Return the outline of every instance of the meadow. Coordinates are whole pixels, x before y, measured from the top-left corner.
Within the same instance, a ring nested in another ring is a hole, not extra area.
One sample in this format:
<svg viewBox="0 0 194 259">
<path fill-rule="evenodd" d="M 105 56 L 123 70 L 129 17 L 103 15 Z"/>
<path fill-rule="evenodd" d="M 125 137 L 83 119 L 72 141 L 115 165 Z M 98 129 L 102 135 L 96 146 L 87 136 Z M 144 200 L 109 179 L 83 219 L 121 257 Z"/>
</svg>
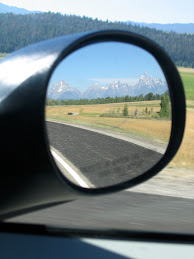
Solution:
<svg viewBox="0 0 194 259">
<path fill-rule="evenodd" d="M 6 55 L 7 57 L 7 53 L 0 53 L 0 60 L 4 58 Z"/>
<path fill-rule="evenodd" d="M 185 91 L 186 99 L 189 101 L 194 101 L 194 73 L 188 72 L 181 72 L 180 74 L 183 82 Z"/>
<path fill-rule="evenodd" d="M 187 103 L 187 107 L 190 108 L 194 108 L 194 68 L 187 68 L 182 67 L 178 68 L 180 74 L 184 87 Z"/>
<path fill-rule="evenodd" d="M 166 120 L 152 119 L 148 116 L 142 119 L 141 117 L 136 117 L 134 115 L 136 110 L 140 115 L 144 112 L 147 106 L 147 113 L 154 114 L 160 111 L 160 101 L 139 102 L 127 103 L 129 116 L 133 116 L 134 118 L 122 117 L 122 111 L 126 103 L 119 103 L 87 105 L 65 106 L 48 106 L 46 109 L 46 115 L 48 119 L 53 119 L 58 120 L 65 121 L 77 124 L 83 124 L 103 128 L 108 128 L 116 131 L 133 134 L 150 138 L 162 141 L 167 142 L 169 138 L 171 125 L 171 120 Z M 100 117 L 104 114 L 110 114 L 110 117 Z M 67 115 L 70 113 L 74 113 L 79 115 L 73 116 Z"/>
<path fill-rule="evenodd" d="M 187 168 L 194 169 L 194 68 L 178 68 L 179 71 L 183 82 L 186 98 L 187 107 L 186 114 L 186 126 L 183 141 L 179 150 L 177 154 L 170 164 L 171 166 L 176 167 Z"/>
<path fill-rule="evenodd" d="M 170 164 L 172 166 L 177 167 L 194 169 L 194 109 L 188 108 L 187 108 L 186 127 L 184 136 L 183 141 L 179 150 L 175 157 Z"/>
</svg>

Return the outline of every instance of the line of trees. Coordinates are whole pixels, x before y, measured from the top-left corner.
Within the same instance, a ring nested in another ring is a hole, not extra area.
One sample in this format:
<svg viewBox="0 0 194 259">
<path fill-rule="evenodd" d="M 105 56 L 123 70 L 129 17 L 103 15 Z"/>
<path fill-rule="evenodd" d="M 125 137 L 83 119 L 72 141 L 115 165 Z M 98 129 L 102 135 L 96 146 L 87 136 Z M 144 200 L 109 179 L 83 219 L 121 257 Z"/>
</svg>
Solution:
<svg viewBox="0 0 194 259">
<path fill-rule="evenodd" d="M 170 118 L 171 116 L 171 107 L 169 93 L 167 90 L 165 93 L 161 95 L 157 94 L 149 93 L 147 95 L 143 96 L 142 94 L 138 96 L 133 97 L 126 95 L 128 96 L 120 97 L 114 97 L 100 98 L 94 99 L 88 100 L 90 99 L 70 100 L 56 100 L 48 98 L 46 100 L 46 106 L 51 106 L 60 105 L 58 106 L 65 105 L 84 105 L 101 104 L 116 103 L 131 102 L 146 101 L 157 100 L 161 100 L 160 106 L 161 108 L 159 114 L 160 118 Z M 129 116 L 128 115 L 128 108 L 127 104 L 125 104 L 121 114 L 125 117 Z M 148 113 L 148 110 L 146 106 L 145 113 Z M 136 108 L 135 115 L 137 115 L 137 110 Z"/>
<path fill-rule="evenodd" d="M 177 66 L 194 67 L 194 34 L 181 34 L 173 32 L 164 32 L 146 27 L 142 27 L 135 25 L 127 24 L 123 22 L 115 22 L 103 21 L 96 19 L 94 19 L 72 15 L 63 15 L 59 13 L 49 13 L 42 13 L 23 15 L 17 15 L 10 13 L 4 14 L 0 14 L 0 52 L 5 53 L 9 53 L 20 48 L 33 43 L 52 38 L 64 35 L 86 31 L 111 29 L 116 29 L 125 30 L 137 33 L 152 39 L 165 49 L 174 61 Z"/>
<path fill-rule="evenodd" d="M 157 100 L 161 100 L 161 95 L 157 94 L 149 93 L 144 96 L 141 94 L 142 95 L 132 97 L 127 95 L 123 97 L 109 97 L 103 98 L 89 99 L 71 100 L 56 100 L 48 98 L 46 100 L 46 104 L 47 106 L 62 105 L 86 105 L 99 104 L 118 103 L 127 102 L 146 101 Z"/>
</svg>

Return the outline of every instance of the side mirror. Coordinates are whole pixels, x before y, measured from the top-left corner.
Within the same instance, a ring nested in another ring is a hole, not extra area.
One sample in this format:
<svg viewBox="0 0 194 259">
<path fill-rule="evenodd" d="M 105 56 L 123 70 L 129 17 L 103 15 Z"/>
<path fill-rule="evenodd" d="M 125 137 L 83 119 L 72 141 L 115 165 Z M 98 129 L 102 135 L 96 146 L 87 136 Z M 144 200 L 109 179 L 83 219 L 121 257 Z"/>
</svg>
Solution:
<svg viewBox="0 0 194 259">
<path fill-rule="evenodd" d="M 75 51 L 63 59 L 55 69 L 50 79 L 47 91 L 46 108 L 46 123 L 51 152 L 58 167 L 67 179 L 79 186 L 87 188 L 94 188 L 105 187 L 131 180 L 143 174 L 155 166 L 162 158 L 167 149 L 170 138 L 172 121 L 171 114 L 171 96 L 165 76 L 160 66 L 156 60 L 148 51 L 129 43 L 114 41 L 103 42 L 90 44 Z"/>
<path fill-rule="evenodd" d="M 185 102 L 183 86 L 178 72 L 170 58 L 158 45 L 146 38 L 135 34 L 123 31 L 104 31 L 100 32 L 90 32 L 65 36 L 29 46 L 14 53 L 2 61 L 0 65 L 1 74 L 0 79 L 1 86 L 0 91 L 1 101 L 0 105 L 1 127 L 4 138 L 1 147 L 1 155 L 5 170 L 2 174 L 3 180 L 0 187 L 1 196 L 6 200 L 7 204 L 0 202 L 1 213 L 7 216 L 15 211 L 44 206 L 48 206 L 90 194 L 101 194 L 120 190 L 134 186 L 147 180 L 156 174 L 167 165 L 176 153 L 181 143 L 184 131 L 185 121 Z M 17 190 L 15 197 L 11 196 L 6 187 Z M 25 201 L 20 197 L 25 196 Z"/>
</svg>

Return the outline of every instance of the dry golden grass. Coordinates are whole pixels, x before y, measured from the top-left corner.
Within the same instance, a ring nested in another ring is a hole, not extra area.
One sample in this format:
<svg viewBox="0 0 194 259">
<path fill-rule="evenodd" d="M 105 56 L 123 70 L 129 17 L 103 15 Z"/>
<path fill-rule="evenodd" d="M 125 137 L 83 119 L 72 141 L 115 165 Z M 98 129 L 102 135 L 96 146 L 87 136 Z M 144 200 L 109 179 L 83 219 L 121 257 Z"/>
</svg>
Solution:
<svg viewBox="0 0 194 259">
<path fill-rule="evenodd" d="M 47 107 L 46 111 L 46 115 L 50 118 L 67 119 L 65 120 L 72 119 L 75 121 L 99 126 L 110 127 L 114 129 L 119 129 L 119 130 L 149 137 L 167 142 L 169 138 L 171 126 L 171 121 L 151 120 L 139 119 L 121 118 L 99 117 L 100 114 L 108 113 L 114 110 L 116 113 L 120 109 L 121 114 L 125 103 L 118 103 L 116 104 L 89 105 L 80 106 L 82 105 L 74 106 L 51 106 Z M 154 112 L 161 110 L 159 106 L 160 101 L 151 101 L 149 102 L 144 102 L 128 103 L 128 108 L 129 114 L 134 114 L 136 108 L 140 112 L 148 106 L 148 111 L 152 108 Z M 80 114 L 77 116 L 72 116 L 66 115 L 70 112 L 74 113 L 75 112 Z M 150 107 L 147 105 L 156 105 L 159 107 Z M 138 106 L 141 105 L 141 107 Z"/>
<path fill-rule="evenodd" d="M 178 71 L 180 72 L 193 73 L 194 73 L 194 68 L 178 67 Z"/>
<path fill-rule="evenodd" d="M 74 112 L 82 114 L 94 115 L 94 114 L 98 115 L 106 113 L 108 113 L 114 110 L 116 113 L 120 108 L 120 113 L 122 113 L 123 106 L 127 103 L 115 103 L 113 104 L 109 104 L 91 105 L 87 105 L 67 106 L 51 106 L 47 107 L 47 112 L 48 116 L 55 116 L 59 115 L 60 117 L 66 115 L 70 112 L 74 113 Z M 134 114 L 134 113 L 137 108 L 139 112 L 140 112 L 148 106 L 148 110 L 153 109 L 153 112 L 158 112 L 160 109 L 159 105 L 161 101 L 150 101 L 148 102 L 138 102 L 128 103 L 128 108 L 129 114 Z M 157 105 L 158 107 L 151 106 L 149 105 Z"/>
<path fill-rule="evenodd" d="M 93 125 L 105 127 L 109 127 L 123 131 L 146 136 L 159 140 L 168 141 L 170 132 L 171 125 L 170 121 L 150 120 L 141 119 L 119 118 L 99 117 L 100 114 L 107 113 L 111 110 L 115 109 L 116 112 L 119 107 L 121 113 L 125 103 L 120 103 L 118 104 L 112 104 L 77 106 L 50 106 L 46 108 L 46 115 L 50 118 L 65 120 L 72 120 L 78 123 L 85 123 Z M 181 146 L 177 154 L 173 160 L 169 165 L 174 167 L 189 168 L 194 169 L 194 109 L 187 109 L 187 113 L 186 128 L 184 138 Z M 142 109 L 145 109 L 146 105 L 154 104 L 157 105 L 158 103 L 158 107 L 152 107 L 155 112 L 156 111 L 159 111 L 159 101 L 153 101 L 149 102 L 141 102 L 142 107 L 139 107 L 140 102 L 136 103 L 128 103 L 128 107 L 129 113 L 134 113 L 136 108 L 141 112 Z M 69 112 L 76 112 L 81 113 L 77 116 L 70 116 L 66 114 Z M 151 107 L 148 107 L 149 111 Z"/>
<path fill-rule="evenodd" d="M 194 101 L 192 100 L 187 100 L 186 103 L 188 105 L 194 105 Z"/>
<path fill-rule="evenodd" d="M 185 128 L 185 131 L 184 138 L 180 148 L 177 154 L 173 160 L 170 164 L 172 166 L 188 168 L 194 168 L 194 109 L 187 109 L 186 130 Z"/>
</svg>

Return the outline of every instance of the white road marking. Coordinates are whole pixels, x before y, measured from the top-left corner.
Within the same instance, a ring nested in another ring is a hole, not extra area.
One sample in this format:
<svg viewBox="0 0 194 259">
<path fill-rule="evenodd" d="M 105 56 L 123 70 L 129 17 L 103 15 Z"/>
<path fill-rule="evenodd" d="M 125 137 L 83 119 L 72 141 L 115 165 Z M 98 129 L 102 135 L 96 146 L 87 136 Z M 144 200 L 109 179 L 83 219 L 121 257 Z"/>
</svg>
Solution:
<svg viewBox="0 0 194 259">
<path fill-rule="evenodd" d="M 62 159 L 52 150 L 51 151 L 52 154 L 55 158 L 67 171 L 75 180 L 80 186 L 85 188 L 89 188 L 89 187 L 72 168 Z"/>
</svg>

